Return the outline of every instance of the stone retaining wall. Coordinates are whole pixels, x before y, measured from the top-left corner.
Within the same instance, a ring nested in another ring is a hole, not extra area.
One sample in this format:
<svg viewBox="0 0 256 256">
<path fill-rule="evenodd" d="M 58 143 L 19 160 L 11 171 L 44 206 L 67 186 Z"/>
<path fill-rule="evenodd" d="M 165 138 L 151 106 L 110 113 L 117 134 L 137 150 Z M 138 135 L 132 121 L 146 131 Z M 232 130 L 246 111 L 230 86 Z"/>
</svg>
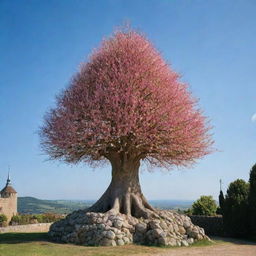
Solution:
<svg viewBox="0 0 256 256">
<path fill-rule="evenodd" d="M 185 215 L 172 211 L 162 210 L 156 210 L 152 215 L 147 218 L 138 218 L 111 211 L 105 213 L 87 212 L 83 210 L 78 210 L 67 216 L 66 218 L 56 222 L 50 228 L 49 236 L 53 241 L 86 245 L 93 246 L 114 246 L 134 243 L 137 244 L 143 244 L 159 246 L 188 246 L 196 241 L 204 239 L 209 239 L 205 234 L 203 229 L 195 225 L 191 222 L 190 218 Z"/>
<path fill-rule="evenodd" d="M 24 233 L 43 232 L 48 232 L 50 227 L 52 223 L 40 223 L 36 224 L 20 225 L 4 227 L 0 227 L 0 233 L 7 233 L 11 232 Z"/>
<path fill-rule="evenodd" d="M 217 235 L 222 236 L 224 235 L 223 226 L 223 220 L 222 216 L 212 216 L 214 217 L 208 216 L 198 216 L 192 215 L 194 216 L 188 216 L 190 217 L 193 224 L 201 227 L 204 228 L 206 234 L 209 235 Z M 20 225 L 4 227 L 0 227 L 0 233 L 4 233 L 13 232 L 22 233 L 43 232 L 48 232 L 50 227 L 52 223 L 40 223 L 36 224 Z"/>
<path fill-rule="evenodd" d="M 207 216 L 191 215 L 193 216 L 188 216 L 190 217 L 193 224 L 201 227 L 204 228 L 206 234 L 209 235 L 223 236 L 224 235 L 223 222 L 223 217 L 221 216 Z"/>
</svg>

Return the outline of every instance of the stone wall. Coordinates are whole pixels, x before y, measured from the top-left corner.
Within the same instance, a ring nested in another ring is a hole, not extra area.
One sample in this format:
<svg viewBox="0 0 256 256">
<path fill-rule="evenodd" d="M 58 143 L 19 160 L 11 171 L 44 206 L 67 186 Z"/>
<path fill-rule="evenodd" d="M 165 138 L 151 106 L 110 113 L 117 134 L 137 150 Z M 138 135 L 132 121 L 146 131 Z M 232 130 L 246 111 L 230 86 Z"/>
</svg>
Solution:
<svg viewBox="0 0 256 256">
<path fill-rule="evenodd" d="M 11 220 L 12 216 L 17 215 L 17 196 L 16 194 L 12 194 L 10 197 L 6 198 L 0 198 L 0 214 L 5 214 L 7 216 L 8 220 L 8 223 Z"/>
<path fill-rule="evenodd" d="M 187 246 L 194 243 L 196 241 L 204 239 L 209 239 L 205 234 L 203 229 L 192 224 L 191 219 L 185 215 L 173 211 L 161 210 L 156 210 L 153 215 L 146 219 L 142 218 L 138 218 L 111 211 L 105 213 L 87 212 L 83 210 L 78 210 L 68 215 L 66 218 L 56 222 L 50 228 L 49 236 L 53 241 L 86 245 L 93 246 L 114 246 L 134 243 L 137 244 L 141 244 L 167 246 Z"/>
<path fill-rule="evenodd" d="M 222 216 L 216 216 L 212 217 L 208 216 L 190 216 L 192 223 L 201 227 L 204 228 L 206 234 L 209 235 L 216 235 L 220 236 L 224 235 L 223 228 L 223 220 Z M 26 233 L 33 232 L 48 232 L 50 227 L 52 223 L 40 223 L 36 224 L 20 225 L 4 227 L 0 227 L 0 233 L 15 232 L 22 232 Z"/>
<path fill-rule="evenodd" d="M 50 227 L 52 223 L 40 223 L 36 224 L 20 225 L 4 227 L 0 227 L 0 233 L 7 233 L 11 232 L 20 233 L 25 233 L 42 232 L 48 232 Z"/>
<path fill-rule="evenodd" d="M 220 214 L 220 216 L 206 216 L 192 215 L 194 216 L 189 216 L 191 219 L 192 223 L 201 227 L 204 228 L 206 234 L 209 235 L 223 236 L 224 235 L 223 224 L 223 218 Z"/>
</svg>

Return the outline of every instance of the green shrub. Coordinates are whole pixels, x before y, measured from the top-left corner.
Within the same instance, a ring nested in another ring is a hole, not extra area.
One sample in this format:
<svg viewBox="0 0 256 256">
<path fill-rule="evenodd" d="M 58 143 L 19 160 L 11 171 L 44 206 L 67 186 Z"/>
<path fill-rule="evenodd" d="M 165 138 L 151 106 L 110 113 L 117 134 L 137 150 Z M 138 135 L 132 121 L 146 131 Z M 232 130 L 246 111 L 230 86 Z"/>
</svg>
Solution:
<svg viewBox="0 0 256 256">
<path fill-rule="evenodd" d="M 201 196 L 198 200 L 193 203 L 192 208 L 192 214 L 195 215 L 199 215 L 212 216 L 216 215 L 217 205 L 215 201 L 212 196 Z"/>
<path fill-rule="evenodd" d="M 248 233 L 248 218 L 247 213 L 248 205 L 249 183 L 248 183 L 241 179 L 237 179 L 237 180 L 233 182 L 229 185 L 225 199 L 223 215 L 224 225 L 225 231 L 230 235 L 236 237 L 246 237 Z"/>
<path fill-rule="evenodd" d="M 189 208 L 185 210 L 184 209 L 184 213 L 187 215 L 192 215 L 192 210 L 193 209 Z"/>
<path fill-rule="evenodd" d="M 12 217 L 11 220 L 11 224 L 14 223 L 18 223 L 19 221 L 19 217 L 20 219 L 19 215 L 16 215 Z"/>
<path fill-rule="evenodd" d="M 22 225 L 29 224 L 29 219 L 30 219 L 29 215 L 15 215 L 17 216 L 13 216 L 10 223 L 12 225 Z"/>
<path fill-rule="evenodd" d="M 0 214 L 0 226 L 2 227 L 7 226 L 7 220 L 8 220 L 6 215 L 2 214 Z"/>
<path fill-rule="evenodd" d="M 23 214 L 17 215 L 12 217 L 11 221 L 11 225 L 22 225 L 40 223 L 47 223 L 54 222 L 59 220 L 64 217 L 63 216 L 58 214 L 47 213 L 43 214 Z"/>
</svg>

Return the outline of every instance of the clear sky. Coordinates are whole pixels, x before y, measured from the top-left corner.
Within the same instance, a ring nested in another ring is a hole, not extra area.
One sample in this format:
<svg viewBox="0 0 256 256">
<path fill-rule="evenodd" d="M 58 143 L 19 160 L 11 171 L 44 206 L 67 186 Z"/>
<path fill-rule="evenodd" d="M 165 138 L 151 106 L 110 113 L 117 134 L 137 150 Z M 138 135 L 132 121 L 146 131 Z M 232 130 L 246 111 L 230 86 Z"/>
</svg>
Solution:
<svg viewBox="0 0 256 256">
<path fill-rule="evenodd" d="M 256 111 L 256 0 L 216 0 L 212 1 L 198 0 L 108 0 L 104 1 L 70 0 L 0 0 L 0 163 L 0 187 L 5 184 L 9 164 L 11 168 L 12 183 L 20 196 L 33 196 L 46 199 L 98 199 L 110 183 L 110 165 L 92 170 L 87 165 L 71 166 L 58 162 L 47 161 L 47 156 L 40 151 L 39 140 L 37 133 L 45 112 L 54 105 L 55 95 L 66 86 L 81 62 L 86 61 L 92 49 L 98 46 L 102 38 L 110 35 L 114 28 L 129 20 L 133 28 L 141 29 L 161 52 L 163 56 L 182 76 L 182 80 L 190 84 L 191 92 L 200 99 L 199 104 L 211 121 L 213 128 L 215 147 L 220 151 L 201 159 L 193 169 L 174 170 L 168 173 L 156 169 L 153 173 L 141 171 L 142 190 L 148 199 L 196 199 L 201 195 L 212 195 L 217 198 L 219 190 L 219 178 L 223 180 L 224 191 L 230 182 L 238 178 L 248 179 L 249 170 L 256 161 L 256 116 L 252 117 Z"/>
</svg>

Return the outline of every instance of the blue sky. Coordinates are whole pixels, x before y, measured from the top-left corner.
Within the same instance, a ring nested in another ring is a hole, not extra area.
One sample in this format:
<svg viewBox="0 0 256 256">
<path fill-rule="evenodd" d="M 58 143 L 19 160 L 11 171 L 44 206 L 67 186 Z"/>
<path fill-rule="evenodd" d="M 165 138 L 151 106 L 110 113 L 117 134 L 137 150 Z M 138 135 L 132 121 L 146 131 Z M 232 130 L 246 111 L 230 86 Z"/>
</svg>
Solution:
<svg viewBox="0 0 256 256">
<path fill-rule="evenodd" d="M 98 199 L 110 183 L 110 165 L 93 170 L 86 165 L 71 166 L 58 162 L 47 161 L 47 156 L 41 152 L 37 132 L 46 111 L 54 105 L 55 95 L 66 86 L 81 62 L 86 61 L 92 49 L 98 46 L 102 38 L 110 35 L 114 28 L 129 20 L 132 26 L 143 31 L 177 72 L 182 73 L 182 80 L 188 83 L 193 94 L 200 99 L 199 104 L 211 121 L 213 128 L 215 147 L 220 151 L 204 158 L 192 169 L 175 169 L 168 173 L 162 170 L 151 172 L 141 171 L 142 190 L 148 199 L 196 199 L 201 195 L 212 195 L 217 198 L 219 190 L 219 179 L 222 178 L 224 190 L 230 182 L 238 178 L 248 179 L 249 170 L 256 161 L 256 122 L 251 119 L 256 110 L 256 87 L 255 83 L 256 53 L 256 0 L 216 0 L 212 1 L 198 0 L 133 0 L 129 1 L 113 0 L 106 1 L 68 0 L 17 0 L 13 1 L 1 0 L 0 5 L 0 130 L 0 186 L 4 185 L 10 164 L 13 184 L 20 196 L 32 196 L 48 199 Z"/>
</svg>

